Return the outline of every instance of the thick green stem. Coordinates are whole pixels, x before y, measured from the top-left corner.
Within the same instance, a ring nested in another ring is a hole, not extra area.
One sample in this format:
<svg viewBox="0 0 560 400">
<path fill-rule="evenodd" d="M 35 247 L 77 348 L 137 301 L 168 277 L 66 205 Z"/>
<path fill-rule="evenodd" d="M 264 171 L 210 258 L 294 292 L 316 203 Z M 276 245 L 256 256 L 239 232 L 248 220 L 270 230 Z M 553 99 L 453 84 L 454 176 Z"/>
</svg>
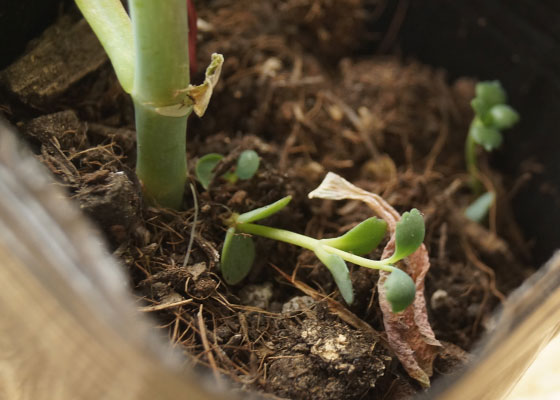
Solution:
<svg viewBox="0 0 560 400">
<path fill-rule="evenodd" d="M 132 0 L 129 2 L 134 35 L 135 59 L 135 69 L 134 86 L 132 94 L 135 100 L 156 107 L 174 105 L 178 96 L 178 91 L 186 88 L 190 82 L 189 71 L 188 44 L 188 22 L 186 0 Z"/>
<path fill-rule="evenodd" d="M 252 234 L 287 243 L 295 245 L 314 251 L 317 246 L 321 246 L 323 250 L 339 256 L 343 259 L 354 264 L 368 268 L 382 270 L 392 272 L 395 268 L 388 264 L 387 260 L 370 260 L 338 249 L 327 245 L 316 239 L 289 231 L 261 225 L 248 223 L 238 223 L 235 227 L 236 232 Z"/>
<path fill-rule="evenodd" d="M 133 41 L 131 21 L 121 3 L 120 0 L 75 0 L 77 5 L 98 38 L 108 55 L 111 61 L 121 85 L 126 92 L 130 93 L 133 87 L 134 73 L 134 64 Z"/>
<path fill-rule="evenodd" d="M 189 86 L 188 27 L 186 0 L 132 0 L 129 2 L 134 35 L 135 69 L 132 95 L 135 105 L 138 152 L 137 174 L 143 186 L 144 194 L 149 202 L 165 207 L 177 208 L 181 206 L 186 179 L 186 122 L 188 115 L 170 117 L 159 114 L 155 109 L 177 104 L 180 91 Z"/>
<path fill-rule="evenodd" d="M 468 171 L 471 176 L 471 187 L 474 193 L 477 194 L 481 192 L 482 188 L 481 183 L 479 179 L 479 171 L 477 166 L 476 143 L 473 138 L 471 134 L 469 133 L 466 140 L 465 147 L 465 152 L 466 166 Z"/>
<path fill-rule="evenodd" d="M 165 117 L 158 114 L 150 107 L 145 107 L 135 101 L 135 107 L 136 127 L 138 135 L 137 146 L 137 159 L 136 172 L 142 184 L 144 194 L 148 203 L 176 209 L 180 208 L 184 192 L 186 177 L 186 140 L 185 135 L 187 122 L 186 118 Z"/>
<path fill-rule="evenodd" d="M 246 223 L 240 223 L 235 225 L 235 230 L 236 232 L 252 234 L 287 243 L 311 250 L 312 250 L 318 245 L 318 240 L 313 238 L 289 231 L 281 229 L 255 224 Z"/>
</svg>

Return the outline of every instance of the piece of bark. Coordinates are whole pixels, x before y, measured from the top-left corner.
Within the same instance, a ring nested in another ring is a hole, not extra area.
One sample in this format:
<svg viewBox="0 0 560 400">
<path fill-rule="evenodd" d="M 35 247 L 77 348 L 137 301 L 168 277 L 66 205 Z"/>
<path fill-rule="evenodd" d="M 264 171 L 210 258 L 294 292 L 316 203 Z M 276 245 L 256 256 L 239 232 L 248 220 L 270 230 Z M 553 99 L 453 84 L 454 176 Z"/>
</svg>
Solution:
<svg viewBox="0 0 560 400">
<path fill-rule="evenodd" d="M 39 142 L 44 145 L 50 144 L 53 139 L 56 139 L 61 149 L 77 149 L 86 144 L 86 124 L 80 120 L 74 111 L 68 110 L 41 116 L 30 121 L 23 126 L 22 131 L 26 136 Z"/>
<path fill-rule="evenodd" d="M 22 102 L 37 108 L 46 107 L 51 100 L 61 95 L 72 85 L 90 73 L 96 70 L 107 61 L 107 57 L 97 38 L 84 19 L 74 23 L 69 17 L 61 17 L 57 23 L 45 31 L 37 40 L 33 42 L 28 52 L 0 73 L 0 82 L 10 92 Z"/>
</svg>

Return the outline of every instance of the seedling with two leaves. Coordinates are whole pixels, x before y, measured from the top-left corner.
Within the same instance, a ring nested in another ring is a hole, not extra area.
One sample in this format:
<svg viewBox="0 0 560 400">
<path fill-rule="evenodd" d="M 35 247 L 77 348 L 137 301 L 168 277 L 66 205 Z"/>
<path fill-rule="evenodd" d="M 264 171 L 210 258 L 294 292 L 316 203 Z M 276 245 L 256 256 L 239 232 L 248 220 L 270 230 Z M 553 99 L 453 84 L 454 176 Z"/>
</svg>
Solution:
<svg viewBox="0 0 560 400">
<path fill-rule="evenodd" d="M 373 260 L 362 257 L 377 247 L 386 234 L 387 228 L 386 222 L 374 217 L 367 219 L 340 237 L 329 239 L 316 239 L 289 231 L 253 223 L 280 212 L 291 201 L 291 197 L 287 196 L 270 205 L 241 214 L 234 214 L 225 222 L 228 227 L 221 257 L 221 270 L 224 280 L 229 284 L 236 284 L 245 278 L 250 271 L 256 255 L 254 243 L 251 234 L 292 244 L 313 251 L 319 260 L 329 269 L 340 292 L 346 303 L 352 304 L 354 297 L 350 273 L 345 262 L 350 262 L 359 266 L 391 272 L 385 282 L 387 298 L 394 313 L 403 311 L 413 302 L 416 292 L 415 284 L 408 274 L 394 265 L 415 252 L 423 242 L 425 231 L 424 221 L 417 208 L 403 214 L 401 220 L 397 223 L 395 235 L 395 251 L 390 257 L 379 260 Z"/>
<path fill-rule="evenodd" d="M 481 195 L 482 187 L 479 178 L 479 170 L 477 165 L 476 148 L 478 144 L 489 152 L 501 146 L 503 139 L 502 131 L 513 127 L 519 120 L 519 115 L 512 107 L 506 104 L 507 96 L 499 81 L 485 81 L 477 84 L 475 89 L 476 97 L 470 102 L 475 114 L 469 129 L 465 147 L 465 154 L 467 169 L 471 177 L 471 186 L 474 193 L 481 196 L 464 212 L 469 219 L 479 222 L 483 220 L 494 201 L 494 193 L 485 193 Z"/>
<path fill-rule="evenodd" d="M 251 179 L 257 171 L 260 164 L 260 160 L 258 154 L 253 150 L 245 150 L 239 155 L 235 169 L 224 174 L 222 178 L 234 184 L 238 179 L 245 180 Z M 214 170 L 224 157 L 223 155 L 216 153 L 210 153 L 200 158 L 197 163 L 195 168 L 195 172 L 197 179 L 202 185 L 204 189 L 208 189 L 215 176 Z"/>
</svg>

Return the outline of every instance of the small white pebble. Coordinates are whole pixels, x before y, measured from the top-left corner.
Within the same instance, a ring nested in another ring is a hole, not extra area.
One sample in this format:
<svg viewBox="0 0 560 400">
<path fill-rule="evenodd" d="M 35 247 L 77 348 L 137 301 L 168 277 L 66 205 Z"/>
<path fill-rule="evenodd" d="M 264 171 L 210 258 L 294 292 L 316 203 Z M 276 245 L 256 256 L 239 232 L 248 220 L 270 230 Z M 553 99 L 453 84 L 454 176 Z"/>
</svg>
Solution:
<svg viewBox="0 0 560 400">
<path fill-rule="evenodd" d="M 448 297 L 449 297 L 447 292 L 446 291 L 442 289 L 437 289 L 433 294 L 430 300 L 430 302 L 431 308 L 435 310 L 444 306 L 447 301 Z"/>
</svg>

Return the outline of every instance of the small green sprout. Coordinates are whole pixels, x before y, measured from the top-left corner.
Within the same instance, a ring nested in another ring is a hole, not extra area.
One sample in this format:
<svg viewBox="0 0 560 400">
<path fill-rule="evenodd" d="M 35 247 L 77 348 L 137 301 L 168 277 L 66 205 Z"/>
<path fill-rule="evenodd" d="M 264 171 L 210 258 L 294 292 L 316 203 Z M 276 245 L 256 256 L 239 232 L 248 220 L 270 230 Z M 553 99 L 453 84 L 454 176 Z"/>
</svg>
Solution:
<svg viewBox="0 0 560 400">
<path fill-rule="evenodd" d="M 253 150 L 245 150 L 239 155 L 235 169 L 224 174 L 222 177 L 223 178 L 231 183 L 235 183 L 238 179 L 245 180 L 251 179 L 257 171 L 260 164 L 260 160 L 258 154 Z M 210 153 L 200 158 L 197 163 L 195 169 L 195 173 L 198 180 L 202 185 L 204 189 L 208 189 L 215 175 L 213 171 L 219 163 L 224 158 L 221 154 L 215 153 Z"/>
<path fill-rule="evenodd" d="M 238 178 L 242 180 L 246 180 L 250 179 L 254 176 L 258 169 L 260 164 L 260 160 L 258 154 L 253 150 L 244 150 L 240 155 L 237 162 L 237 166 L 235 172 Z"/>
<path fill-rule="evenodd" d="M 253 223 L 280 212 L 291 201 L 291 197 L 287 196 L 270 205 L 241 214 L 234 214 L 225 222 L 228 227 L 221 257 L 221 271 L 225 281 L 229 284 L 237 284 L 249 273 L 255 257 L 255 248 L 250 235 L 255 235 L 296 245 L 314 252 L 317 257 L 330 271 L 343 298 L 349 305 L 354 301 L 354 295 L 350 275 L 346 262 L 350 262 L 368 268 L 391 272 L 385 282 L 387 297 L 395 313 L 403 311 L 414 301 L 416 290 L 415 285 L 410 276 L 393 265 L 414 253 L 423 242 L 425 231 L 423 218 L 417 209 L 404 213 L 396 227 L 395 238 L 395 253 L 387 259 L 373 260 L 361 257 L 377 247 L 387 232 L 387 222 L 374 217 L 367 219 L 340 237 L 329 239 L 316 239 L 289 231 Z"/>
<path fill-rule="evenodd" d="M 467 169 L 471 177 L 471 186 L 474 193 L 479 196 L 475 202 L 466 209 L 465 213 L 466 217 L 476 222 L 481 222 L 486 216 L 495 199 L 494 193 L 485 193 L 481 195 L 482 187 L 479 177 L 479 172 L 477 164 L 476 149 L 477 144 L 489 152 L 501 146 L 503 140 L 502 131 L 513 127 L 519 120 L 519 115 L 512 107 L 506 104 L 507 96 L 499 81 L 478 82 L 475 89 L 475 98 L 470 102 L 476 116 L 471 123 L 465 146 L 465 154 Z"/>
<path fill-rule="evenodd" d="M 397 268 L 389 275 L 384 284 L 387 299 L 391 305 L 393 312 L 398 312 L 405 309 L 414 301 L 415 295 L 415 284 L 405 272 Z"/>
<path fill-rule="evenodd" d="M 467 169 L 471 176 L 473 191 L 478 194 L 481 189 L 477 164 L 476 149 L 477 144 L 481 146 L 489 152 L 497 148 L 502 144 L 503 138 L 501 131 L 513 127 L 519 120 L 519 115 L 512 107 L 506 104 L 507 98 L 506 94 L 499 81 L 478 82 L 475 89 L 476 97 L 471 101 L 471 105 L 475 113 L 475 116 L 470 126 L 468 135 L 466 140 L 465 151 Z"/>
<path fill-rule="evenodd" d="M 197 179 L 202 185 L 207 190 L 209 186 L 214 177 L 213 171 L 215 168 L 223 158 L 222 154 L 215 153 L 211 153 L 205 155 L 199 159 L 197 163 L 195 168 L 195 172 Z"/>
</svg>

